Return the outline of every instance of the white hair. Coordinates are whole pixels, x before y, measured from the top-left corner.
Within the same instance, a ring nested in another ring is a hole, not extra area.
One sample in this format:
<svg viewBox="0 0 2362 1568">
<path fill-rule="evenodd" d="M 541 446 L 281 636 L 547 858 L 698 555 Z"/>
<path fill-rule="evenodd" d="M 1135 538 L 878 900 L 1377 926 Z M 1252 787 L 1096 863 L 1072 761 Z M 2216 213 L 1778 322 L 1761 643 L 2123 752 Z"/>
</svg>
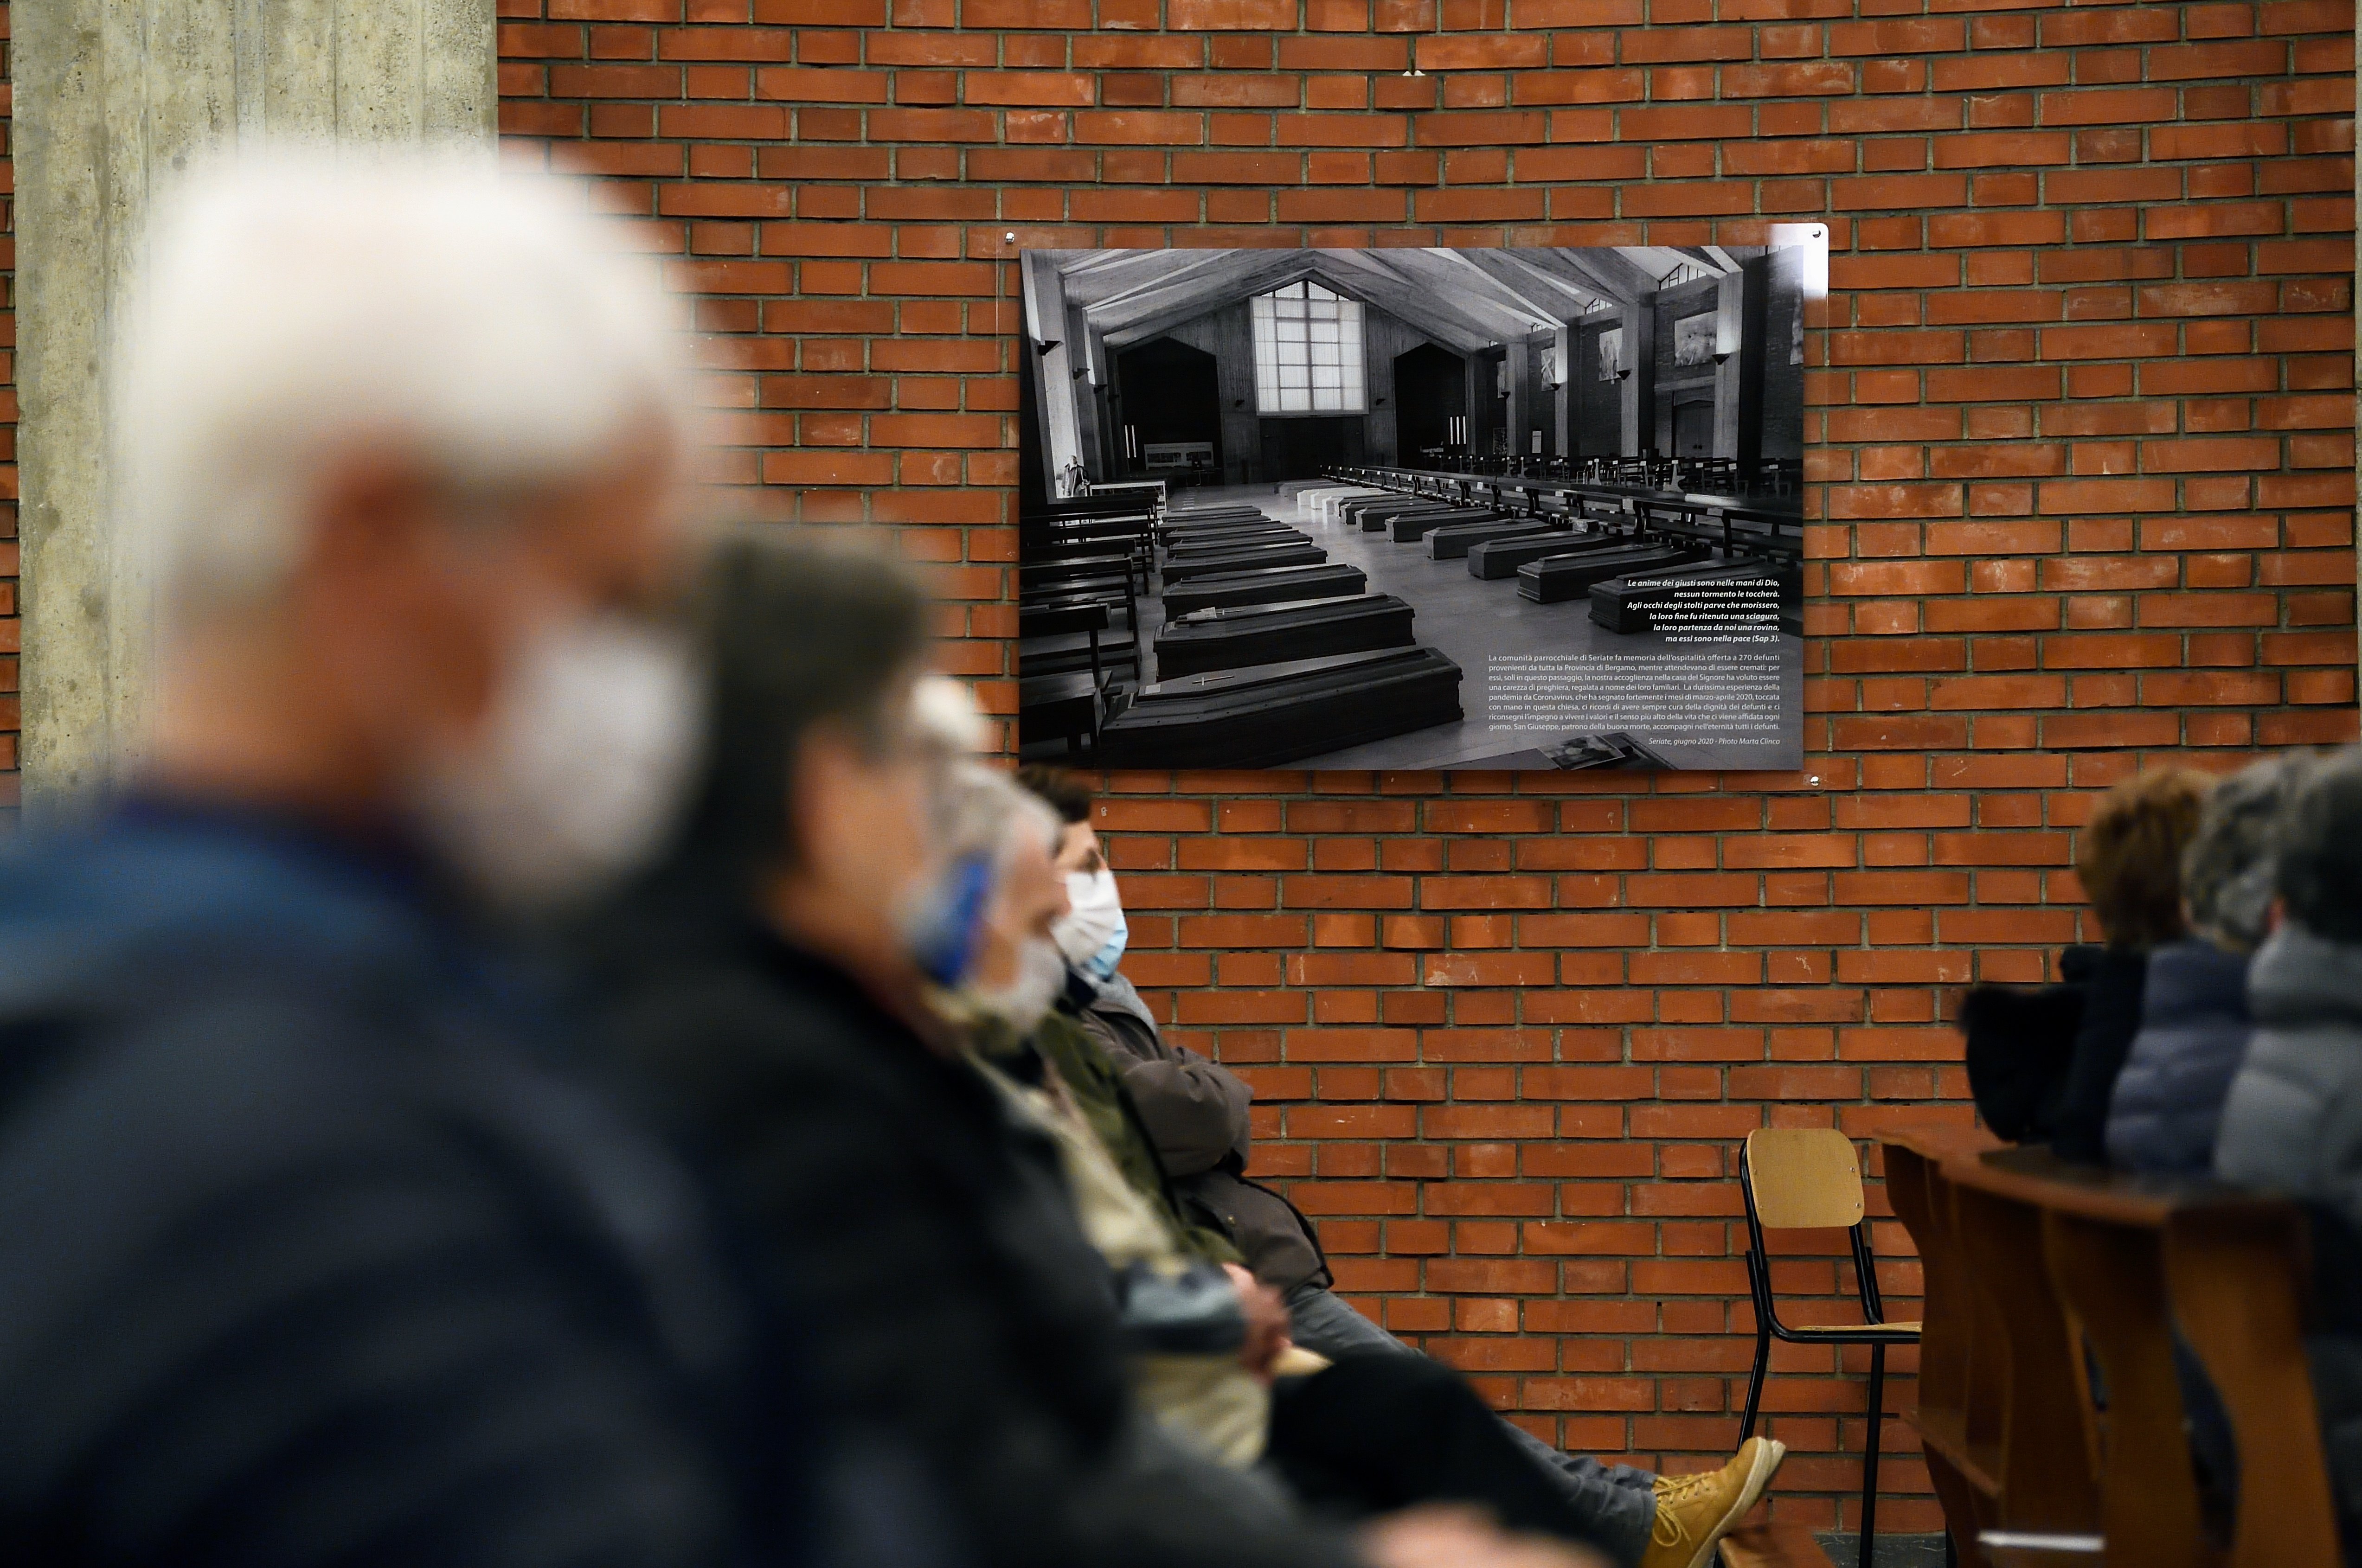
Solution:
<svg viewBox="0 0 2362 1568">
<path fill-rule="evenodd" d="M 981 752 L 991 737 L 968 686 L 954 678 L 932 672 L 920 678 L 912 686 L 911 711 L 913 725 L 923 743 L 940 752 L 957 756 Z"/>
<path fill-rule="evenodd" d="M 169 608 L 252 601 L 274 591 L 299 553 L 315 488 L 326 464 L 362 443 L 389 446 L 463 502 L 497 502 L 615 461 L 618 443 L 634 435 L 686 437 L 687 335 L 650 262 L 627 257 L 614 224 L 590 215 L 580 186 L 544 177 L 503 176 L 487 161 L 426 151 L 337 162 L 327 152 L 284 149 L 204 168 L 158 208 L 142 282 L 117 350 L 116 394 L 127 490 L 123 525 Z"/>
</svg>

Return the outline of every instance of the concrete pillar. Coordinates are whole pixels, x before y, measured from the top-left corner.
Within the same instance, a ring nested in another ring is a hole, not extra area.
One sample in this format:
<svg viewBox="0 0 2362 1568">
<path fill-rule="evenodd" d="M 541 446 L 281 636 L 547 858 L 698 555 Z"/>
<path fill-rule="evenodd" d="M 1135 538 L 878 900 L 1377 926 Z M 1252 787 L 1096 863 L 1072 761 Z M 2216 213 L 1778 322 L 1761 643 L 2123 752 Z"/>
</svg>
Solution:
<svg viewBox="0 0 2362 1568">
<path fill-rule="evenodd" d="M 259 147 L 267 138 L 365 148 L 425 141 L 495 144 L 497 106 L 493 0 L 19 0 L 12 6 L 18 358 L 23 725 L 21 757 L 28 807 L 58 802 L 99 782 L 109 758 L 137 745 L 153 602 L 144 564 L 116 549 L 111 522 L 111 430 L 102 379 L 112 323 L 137 260 L 149 199 L 196 155 L 216 148 Z"/>
</svg>

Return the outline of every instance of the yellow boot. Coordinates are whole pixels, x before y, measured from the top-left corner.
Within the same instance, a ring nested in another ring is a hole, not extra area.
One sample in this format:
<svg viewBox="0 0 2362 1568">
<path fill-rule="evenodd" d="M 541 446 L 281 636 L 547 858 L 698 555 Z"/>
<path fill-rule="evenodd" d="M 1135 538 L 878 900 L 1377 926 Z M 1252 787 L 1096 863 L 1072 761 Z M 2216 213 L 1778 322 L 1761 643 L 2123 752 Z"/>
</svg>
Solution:
<svg viewBox="0 0 2362 1568">
<path fill-rule="evenodd" d="M 1784 1459 L 1785 1446 L 1775 1440 L 1751 1437 L 1722 1469 L 1677 1477 L 1660 1476 L 1655 1484 L 1657 1511 L 1649 1548 L 1639 1568 L 1705 1568 L 1712 1562 L 1716 1542 L 1753 1507 Z"/>
</svg>

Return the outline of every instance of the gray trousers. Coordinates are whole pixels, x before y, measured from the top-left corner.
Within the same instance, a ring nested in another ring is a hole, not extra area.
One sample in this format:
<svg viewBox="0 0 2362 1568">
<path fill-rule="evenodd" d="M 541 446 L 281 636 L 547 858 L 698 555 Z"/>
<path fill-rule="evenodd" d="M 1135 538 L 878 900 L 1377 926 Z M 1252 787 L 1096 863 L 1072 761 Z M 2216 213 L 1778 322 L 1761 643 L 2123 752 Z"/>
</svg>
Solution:
<svg viewBox="0 0 2362 1568">
<path fill-rule="evenodd" d="M 1561 1485 L 1573 1507 L 1595 1527 L 1597 1539 L 1624 1563 L 1637 1562 L 1648 1547 L 1656 1512 L 1652 1474 L 1628 1466 L 1606 1464 L 1590 1456 L 1570 1454 L 1505 1421 L 1512 1435 Z M 1352 1351 L 1389 1350 L 1407 1354 L 1418 1354 L 1324 1287 L 1308 1283 L 1286 1296 L 1295 1343 L 1331 1359 Z"/>
</svg>

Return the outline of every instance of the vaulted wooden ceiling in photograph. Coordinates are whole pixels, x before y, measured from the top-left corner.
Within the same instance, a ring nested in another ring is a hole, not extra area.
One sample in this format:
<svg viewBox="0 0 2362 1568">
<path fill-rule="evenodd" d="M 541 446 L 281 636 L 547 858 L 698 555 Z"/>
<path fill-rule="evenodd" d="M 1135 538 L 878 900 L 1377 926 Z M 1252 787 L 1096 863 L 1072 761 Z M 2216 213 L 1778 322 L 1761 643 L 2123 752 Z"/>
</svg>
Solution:
<svg viewBox="0 0 2362 1568">
<path fill-rule="evenodd" d="M 1076 309 L 1107 348 L 1120 348 L 1151 338 L 1208 312 L 1308 278 L 1396 316 L 1445 347 L 1465 353 L 1554 328 L 1600 304 L 1628 305 L 1655 292 L 1678 270 L 1712 276 L 1737 271 L 1741 253 L 1718 247 L 1631 247 L 1609 248 L 1448 249 L 1444 248 L 1035 251 L 1025 255 L 1029 331 L 1039 341 L 1054 340 L 1063 331 L 1052 303 Z"/>
</svg>

